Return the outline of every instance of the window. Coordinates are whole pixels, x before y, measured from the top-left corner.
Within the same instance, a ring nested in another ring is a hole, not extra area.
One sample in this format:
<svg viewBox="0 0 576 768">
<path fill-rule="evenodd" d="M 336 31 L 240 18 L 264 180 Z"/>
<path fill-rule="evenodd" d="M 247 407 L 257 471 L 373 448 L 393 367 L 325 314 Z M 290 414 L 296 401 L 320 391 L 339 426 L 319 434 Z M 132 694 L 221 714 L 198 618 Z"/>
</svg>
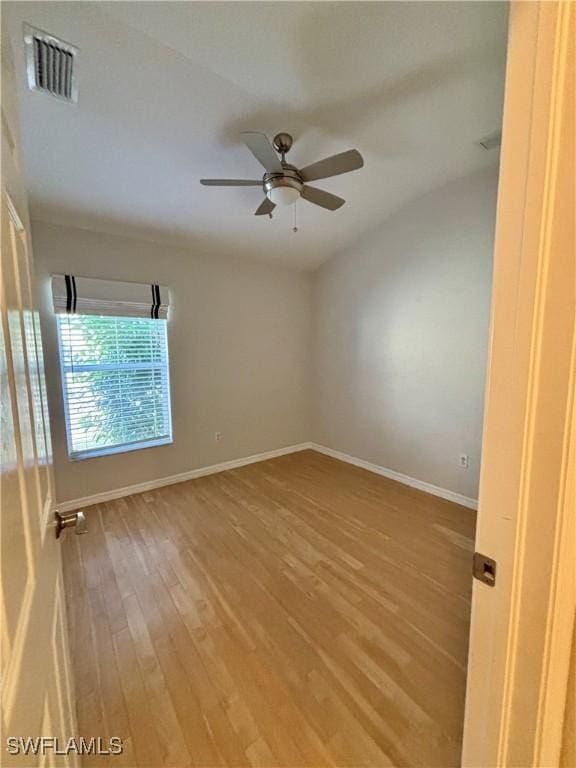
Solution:
<svg viewBox="0 0 576 768">
<path fill-rule="evenodd" d="M 59 314 L 58 319 L 58 331 L 69 458 L 74 459 L 86 458 L 164 444 L 172 442 L 166 320 L 137 317 L 120 317 L 89 315 Z"/>
</svg>

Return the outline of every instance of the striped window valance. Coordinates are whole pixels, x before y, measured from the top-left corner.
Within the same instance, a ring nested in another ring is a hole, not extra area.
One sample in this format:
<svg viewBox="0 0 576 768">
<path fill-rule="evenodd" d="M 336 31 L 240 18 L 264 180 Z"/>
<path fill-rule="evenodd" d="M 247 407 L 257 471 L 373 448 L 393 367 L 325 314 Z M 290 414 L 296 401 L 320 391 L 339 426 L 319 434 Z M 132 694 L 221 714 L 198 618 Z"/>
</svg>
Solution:
<svg viewBox="0 0 576 768">
<path fill-rule="evenodd" d="M 169 302 L 168 288 L 154 284 L 147 284 L 113 281 L 69 275 L 52 275 L 52 288 L 54 311 L 59 314 L 104 315 L 111 316 L 142 317 L 163 319 L 167 317 Z"/>
</svg>

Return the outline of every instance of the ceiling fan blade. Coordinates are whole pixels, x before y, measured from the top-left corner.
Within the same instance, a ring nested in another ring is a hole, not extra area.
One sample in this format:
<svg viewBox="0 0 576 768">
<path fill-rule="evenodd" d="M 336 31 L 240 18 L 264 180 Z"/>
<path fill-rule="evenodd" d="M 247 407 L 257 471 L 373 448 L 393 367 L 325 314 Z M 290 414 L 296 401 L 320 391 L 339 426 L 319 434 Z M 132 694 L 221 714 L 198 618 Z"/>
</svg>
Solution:
<svg viewBox="0 0 576 768">
<path fill-rule="evenodd" d="M 357 150 L 353 149 L 324 159 L 310 165 L 300 170 L 300 175 L 305 182 L 327 178 L 345 173 L 361 168 L 364 163 L 362 156 Z"/>
<path fill-rule="evenodd" d="M 257 132 L 243 132 L 241 135 L 244 142 L 255 157 L 268 172 L 276 172 L 281 173 L 283 169 L 280 159 L 273 148 L 268 139 L 264 134 Z"/>
<path fill-rule="evenodd" d="M 200 184 L 207 186 L 262 186 L 262 180 L 252 180 L 230 179 L 200 179 Z"/>
<path fill-rule="evenodd" d="M 323 190 L 305 185 L 302 189 L 301 194 L 302 197 L 310 202 L 329 210 L 336 210 L 342 206 L 345 202 L 345 200 L 337 196 Z"/>
<path fill-rule="evenodd" d="M 269 214 L 273 211 L 276 206 L 269 198 L 265 198 L 264 200 L 256 210 L 254 215 L 258 216 L 261 215 Z"/>
</svg>

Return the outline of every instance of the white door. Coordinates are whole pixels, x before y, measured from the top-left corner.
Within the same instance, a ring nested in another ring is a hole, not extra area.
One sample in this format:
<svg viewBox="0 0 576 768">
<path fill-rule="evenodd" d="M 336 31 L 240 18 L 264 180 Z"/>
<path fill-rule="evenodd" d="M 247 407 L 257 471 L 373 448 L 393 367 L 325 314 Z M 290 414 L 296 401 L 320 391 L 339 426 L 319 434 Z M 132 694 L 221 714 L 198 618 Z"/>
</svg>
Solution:
<svg viewBox="0 0 576 768">
<path fill-rule="evenodd" d="M 0 282 L 0 373 L 1 377 L 0 438 L 1 565 L 2 581 L 1 623 L 2 697 L 2 765 L 76 765 L 76 757 L 57 756 L 48 746 L 45 755 L 9 754 L 17 748 L 11 738 L 59 737 L 64 745 L 75 732 L 74 708 L 68 671 L 68 657 L 60 546 L 54 535 L 54 484 L 39 321 L 34 301 L 33 272 L 26 197 L 21 178 L 15 86 L 9 43 L 2 40 L 2 218 Z"/>
<path fill-rule="evenodd" d="M 474 581 L 463 755 L 464 766 L 494 767 L 559 765 L 576 601 L 575 453 L 576 363 L 575 109 L 574 56 L 576 5 L 572 2 L 518 2 L 511 5 L 503 137 L 495 247 L 491 347 L 488 379 L 476 550 L 496 560 L 495 586 Z"/>
</svg>

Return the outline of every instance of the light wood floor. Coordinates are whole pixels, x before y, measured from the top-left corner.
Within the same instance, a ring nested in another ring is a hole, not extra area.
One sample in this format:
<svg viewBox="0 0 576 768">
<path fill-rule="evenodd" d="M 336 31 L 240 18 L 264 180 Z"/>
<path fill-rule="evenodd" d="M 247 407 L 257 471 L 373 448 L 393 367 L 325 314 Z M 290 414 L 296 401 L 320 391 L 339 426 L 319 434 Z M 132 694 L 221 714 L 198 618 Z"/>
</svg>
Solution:
<svg viewBox="0 0 576 768">
<path fill-rule="evenodd" d="M 86 760 L 86 765 L 173 766 L 349 766 L 453 766 L 459 763 L 465 684 L 471 584 L 471 561 L 474 512 L 311 451 L 307 451 L 89 508 L 87 514 L 90 531 L 88 536 L 64 535 L 65 573 L 80 735 L 124 738 L 124 755 Z"/>
</svg>

